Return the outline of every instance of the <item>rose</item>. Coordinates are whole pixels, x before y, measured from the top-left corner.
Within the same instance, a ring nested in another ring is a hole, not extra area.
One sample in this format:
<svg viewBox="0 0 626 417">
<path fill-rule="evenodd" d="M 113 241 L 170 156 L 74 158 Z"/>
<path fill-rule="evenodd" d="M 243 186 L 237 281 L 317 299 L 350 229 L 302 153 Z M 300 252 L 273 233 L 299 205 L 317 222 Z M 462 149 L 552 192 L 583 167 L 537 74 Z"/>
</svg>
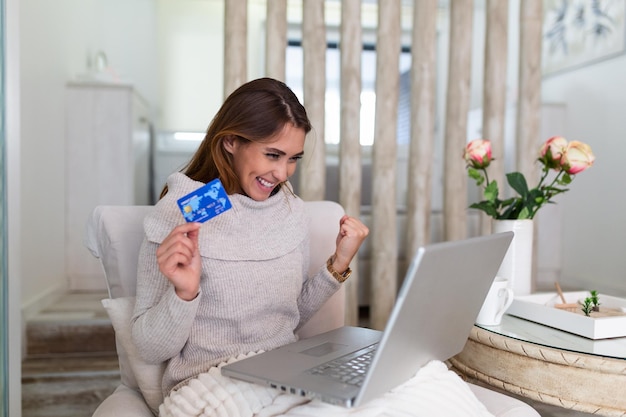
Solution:
<svg viewBox="0 0 626 417">
<path fill-rule="evenodd" d="M 484 139 L 477 139 L 467 144 L 464 155 L 464 159 L 476 169 L 486 168 L 490 163 L 492 159 L 491 146 L 491 141 Z"/>
<path fill-rule="evenodd" d="M 540 150 L 540 161 L 544 164 L 557 171 L 564 170 L 570 175 L 574 175 L 583 171 L 593 165 L 595 158 L 589 146 L 581 142 L 575 141 L 568 143 L 564 137 L 556 136 L 547 140 L 542 146 Z"/>
<path fill-rule="evenodd" d="M 540 158 L 541 162 L 553 169 L 560 170 L 561 163 L 560 162 L 562 156 L 567 146 L 567 142 L 566 139 L 560 136 L 554 136 L 549 139 L 544 143 L 540 149 Z"/>
<path fill-rule="evenodd" d="M 589 146 L 579 141 L 567 142 L 564 137 L 556 136 L 547 140 L 540 148 L 537 160 L 543 165 L 541 178 L 535 188 L 529 189 L 526 179 L 520 172 L 514 172 L 506 174 L 508 184 L 519 195 L 500 201 L 497 182 L 489 180 L 487 169 L 493 159 L 491 153 L 491 144 L 489 140 L 483 139 L 477 139 L 467 144 L 463 156 L 466 162 L 469 177 L 475 180 L 478 186 L 484 185 L 484 200 L 470 205 L 470 208 L 475 208 L 483 211 L 495 219 L 532 219 L 543 205 L 551 202 L 552 197 L 569 190 L 565 186 L 571 183 L 574 175 L 585 170 L 593 165 L 595 158 Z M 557 171 L 551 182 L 545 184 L 551 171 Z"/>
<path fill-rule="evenodd" d="M 584 143 L 576 141 L 573 141 L 569 143 L 564 151 L 560 161 L 561 166 L 568 174 L 573 175 L 577 174 L 592 166 L 595 160 L 595 157 L 592 152 L 590 147 Z"/>
</svg>

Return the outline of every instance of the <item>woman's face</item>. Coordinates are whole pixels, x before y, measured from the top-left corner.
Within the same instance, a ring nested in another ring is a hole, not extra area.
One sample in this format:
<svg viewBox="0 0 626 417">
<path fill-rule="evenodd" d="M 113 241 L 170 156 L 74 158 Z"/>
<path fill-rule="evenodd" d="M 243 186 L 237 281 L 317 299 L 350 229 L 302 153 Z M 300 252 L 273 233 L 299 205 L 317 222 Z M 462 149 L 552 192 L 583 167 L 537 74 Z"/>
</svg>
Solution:
<svg viewBox="0 0 626 417">
<path fill-rule="evenodd" d="M 257 201 L 266 200 L 277 186 L 288 179 L 295 172 L 297 161 L 302 158 L 305 138 L 305 133 L 303 129 L 295 127 L 289 123 L 270 141 L 265 143 L 251 142 L 239 139 L 224 140 L 224 145 L 226 150 L 233 155 L 233 168 L 239 179 L 242 193 Z"/>
</svg>

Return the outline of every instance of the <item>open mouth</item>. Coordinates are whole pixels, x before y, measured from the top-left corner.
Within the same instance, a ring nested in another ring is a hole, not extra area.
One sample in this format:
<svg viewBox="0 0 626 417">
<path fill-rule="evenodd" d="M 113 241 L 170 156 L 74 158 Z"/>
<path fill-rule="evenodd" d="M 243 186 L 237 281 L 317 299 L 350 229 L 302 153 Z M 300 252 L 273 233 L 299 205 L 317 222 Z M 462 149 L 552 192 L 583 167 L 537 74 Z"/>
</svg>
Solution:
<svg viewBox="0 0 626 417">
<path fill-rule="evenodd" d="M 275 183 L 270 182 L 263 179 L 264 178 L 257 177 L 257 182 L 263 187 L 271 190 L 275 185 Z"/>
</svg>

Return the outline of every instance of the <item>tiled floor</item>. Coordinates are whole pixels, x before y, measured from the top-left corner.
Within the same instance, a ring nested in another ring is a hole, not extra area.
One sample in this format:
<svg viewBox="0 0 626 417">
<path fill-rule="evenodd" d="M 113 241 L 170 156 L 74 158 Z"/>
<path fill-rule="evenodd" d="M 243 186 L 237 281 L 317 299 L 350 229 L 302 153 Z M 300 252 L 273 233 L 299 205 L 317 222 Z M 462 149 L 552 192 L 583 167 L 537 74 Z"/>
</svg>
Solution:
<svg viewBox="0 0 626 417">
<path fill-rule="evenodd" d="M 107 347 L 100 349 L 96 346 L 86 347 L 92 351 L 81 354 L 62 355 L 58 353 L 39 354 L 26 360 L 23 364 L 23 417 L 87 417 L 91 415 L 99 403 L 115 389 L 119 383 L 119 370 L 116 356 L 109 351 L 111 347 L 109 341 Z M 100 326 L 110 324 L 100 300 L 108 296 L 104 293 L 79 293 L 66 295 L 56 304 L 46 309 L 33 319 L 39 326 L 48 323 L 53 326 L 63 321 L 82 324 L 87 327 L 92 323 L 98 323 Z M 524 398 L 518 398 L 534 407 L 542 417 L 588 417 L 592 415 L 531 401 Z M 104 331 L 100 328 L 100 336 L 91 338 L 97 341 Z M 45 333 L 45 330 L 38 330 L 38 334 Z M 366 318 L 360 324 L 366 323 Z"/>
</svg>

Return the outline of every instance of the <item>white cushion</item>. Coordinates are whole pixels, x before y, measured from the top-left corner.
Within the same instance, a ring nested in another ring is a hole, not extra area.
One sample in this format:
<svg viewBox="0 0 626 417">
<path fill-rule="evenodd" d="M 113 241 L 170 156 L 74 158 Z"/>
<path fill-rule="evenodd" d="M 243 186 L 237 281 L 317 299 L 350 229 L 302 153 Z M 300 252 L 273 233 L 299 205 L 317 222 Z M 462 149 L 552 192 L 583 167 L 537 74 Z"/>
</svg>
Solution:
<svg viewBox="0 0 626 417">
<path fill-rule="evenodd" d="M 98 206 L 93 211 L 91 217 L 87 223 L 84 238 L 85 245 L 95 257 L 100 258 L 104 271 L 110 297 L 135 296 L 137 263 L 141 244 L 144 238 L 143 219 L 153 208 L 152 206 Z"/>
<path fill-rule="evenodd" d="M 165 367 L 165 363 L 159 364 L 149 364 L 141 359 L 131 339 L 131 328 L 130 324 L 135 302 L 135 297 L 122 297 L 113 299 L 103 299 L 102 303 L 106 310 L 110 318 L 115 331 L 118 348 L 118 355 L 120 359 L 120 367 L 122 371 L 122 381 L 127 385 L 133 388 L 129 383 L 124 381 L 124 377 L 129 381 L 136 381 L 136 385 L 141 392 L 146 402 L 154 414 L 157 414 L 158 407 L 163 401 L 163 396 L 161 388 L 161 384 Z M 123 357 L 125 363 L 121 362 Z"/>
<path fill-rule="evenodd" d="M 141 393 L 137 390 L 133 389 L 121 384 L 114 392 L 101 403 L 95 411 L 92 417 L 154 417 L 155 415 L 153 411 L 149 409 Z"/>
</svg>

